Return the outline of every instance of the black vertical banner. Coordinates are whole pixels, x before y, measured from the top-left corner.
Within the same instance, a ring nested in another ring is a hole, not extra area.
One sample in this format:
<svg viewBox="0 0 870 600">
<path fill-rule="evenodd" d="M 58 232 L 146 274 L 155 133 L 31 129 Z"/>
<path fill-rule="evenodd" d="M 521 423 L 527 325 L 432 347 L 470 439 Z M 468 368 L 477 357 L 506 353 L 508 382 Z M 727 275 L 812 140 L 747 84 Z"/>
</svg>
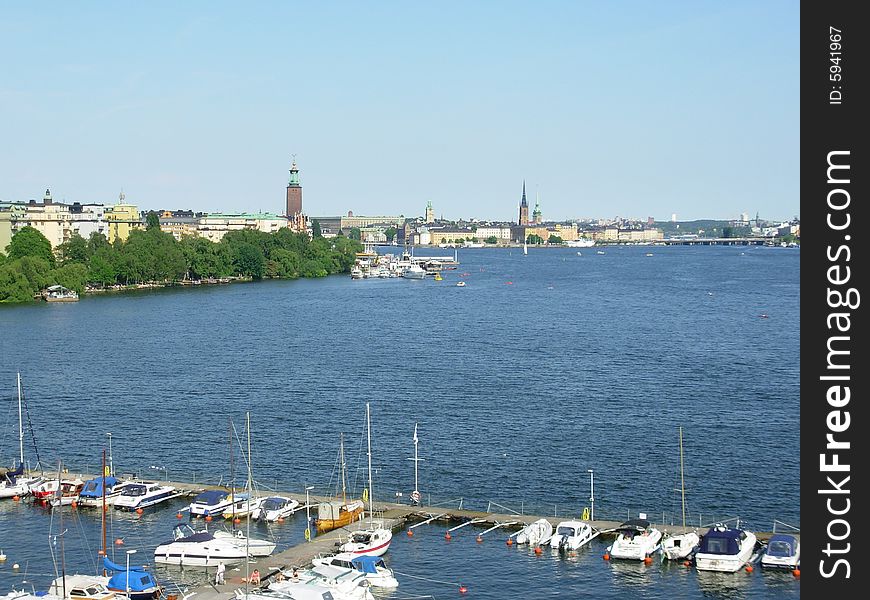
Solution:
<svg viewBox="0 0 870 600">
<path fill-rule="evenodd" d="M 864 350 L 870 341 L 859 327 L 863 320 L 862 292 L 868 264 L 862 259 L 868 239 L 861 234 L 863 205 L 867 202 L 866 181 L 870 174 L 866 149 L 870 106 L 865 88 L 870 69 L 866 54 L 870 25 L 861 15 L 862 3 L 826 2 L 803 2 L 801 9 L 801 336 L 801 588 L 807 597 L 856 598 L 863 582 L 867 563 L 862 534 L 866 532 L 866 487 L 868 483 L 867 425 L 862 405 L 866 400 L 867 359 Z"/>
</svg>

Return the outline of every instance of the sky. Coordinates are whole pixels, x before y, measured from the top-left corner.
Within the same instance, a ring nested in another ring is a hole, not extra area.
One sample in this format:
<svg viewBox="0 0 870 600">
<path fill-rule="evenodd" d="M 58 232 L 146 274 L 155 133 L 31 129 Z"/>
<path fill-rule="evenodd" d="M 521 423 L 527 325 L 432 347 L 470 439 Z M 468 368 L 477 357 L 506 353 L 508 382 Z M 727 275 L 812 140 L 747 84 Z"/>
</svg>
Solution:
<svg viewBox="0 0 870 600">
<path fill-rule="evenodd" d="M 537 197 L 545 220 L 651 216 L 659 220 L 732 219 L 744 212 L 774 221 L 799 216 L 799 2 L 793 1 L 675 2 L 616 1 L 264 2 L 71 2 L 5 3 L 0 26 L 0 201 L 38 200 L 49 187 L 55 201 L 112 204 L 121 192 L 141 209 L 185 209 L 209 212 L 283 212 L 290 163 L 295 154 L 303 187 L 303 209 L 310 216 L 365 215 L 420 216 L 431 201 L 437 217 L 515 221 L 524 180 L 532 211 Z"/>
</svg>

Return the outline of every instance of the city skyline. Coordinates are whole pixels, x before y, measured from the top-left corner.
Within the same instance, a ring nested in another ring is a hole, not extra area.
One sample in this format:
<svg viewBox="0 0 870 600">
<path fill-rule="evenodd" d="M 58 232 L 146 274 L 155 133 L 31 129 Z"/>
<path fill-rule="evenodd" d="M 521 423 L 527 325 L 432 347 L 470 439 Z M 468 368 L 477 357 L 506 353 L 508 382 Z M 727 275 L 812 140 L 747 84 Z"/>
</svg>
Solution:
<svg viewBox="0 0 870 600">
<path fill-rule="evenodd" d="M 16 56 L 0 89 L 0 107 L 15 118 L 5 125 L 0 201 L 36 200 L 49 187 L 58 201 L 113 203 L 121 189 L 139 207 L 219 212 L 283 212 L 292 154 L 299 164 L 307 214 L 421 214 L 431 201 L 438 217 L 516 221 L 522 182 L 526 180 L 530 205 L 539 197 L 544 220 L 621 216 L 661 220 L 732 219 L 744 212 L 785 220 L 799 214 L 798 7 L 788 2 L 706 5 L 672 2 L 652 7 L 639 2 L 618 7 L 551 2 L 543 4 L 473 5 L 442 3 L 436 6 L 262 3 L 242 9 L 226 3 L 129 6 L 106 12 L 100 4 L 76 8 L 62 4 L 11 7 L 1 29 L 7 55 Z"/>
</svg>

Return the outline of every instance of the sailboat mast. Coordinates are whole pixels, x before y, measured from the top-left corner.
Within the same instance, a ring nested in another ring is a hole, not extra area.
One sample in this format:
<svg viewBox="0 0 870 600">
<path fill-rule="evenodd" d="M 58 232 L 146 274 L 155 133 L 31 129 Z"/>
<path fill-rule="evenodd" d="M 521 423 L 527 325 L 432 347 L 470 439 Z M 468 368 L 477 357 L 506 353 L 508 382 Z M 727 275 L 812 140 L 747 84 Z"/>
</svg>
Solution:
<svg viewBox="0 0 870 600">
<path fill-rule="evenodd" d="M 686 504 L 685 495 L 684 472 L 683 447 L 682 428 L 680 425 L 679 430 L 680 454 L 681 489 L 682 501 L 682 519 L 683 527 L 686 527 Z"/>
<path fill-rule="evenodd" d="M 368 488 L 369 509 L 370 523 L 372 522 L 373 514 L 373 499 L 372 476 L 371 451 L 371 433 L 370 412 L 369 403 L 366 403 L 367 430 L 368 450 Z"/>
<path fill-rule="evenodd" d="M 101 518 L 102 540 L 102 554 L 104 558 L 107 556 L 107 542 L 106 519 L 106 451 L 104 447 L 102 454 L 102 505 Z M 103 576 L 107 575 L 104 562 Z"/>
<path fill-rule="evenodd" d="M 21 383 L 20 378 L 20 371 L 17 374 L 18 406 L 19 420 L 19 440 L 20 460 L 20 464 L 24 465 L 24 454 L 23 447 L 24 433 L 23 428 L 22 405 Z"/>
<path fill-rule="evenodd" d="M 62 491 L 61 475 L 62 469 L 62 462 L 59 460 L 58 473 L 58 486 L 56 494 L 56 497 L 58 501 L 58 510 L 60 537 L 61 569 L 62 588 L 63 592 L 62 598 L 67 599 L 67 594 L 65 576 L 64 532 L 63 528 Z"/>
<path fill-rule="evenodd" d="M 343 433 L 340 433 L 340 465 L 341 475 L 342 497 L 342 503 L 346 504 L 345 465 L 344 453 L 343 446 Z"/>
<path fill-rule="evenodd" d="M 413 437 L 415 454 L 414 460 L 415 480 L 414 491 L 418 492 L 419 489 L 418 484 L 418 444 L 417 427 L 417 423 L 415 423 L 414 438 Z"/>
<path fill-rule="evenodd" d="M 230 457 L 230 487 L 231 493 L 230 497 L 232 501 L 231 507 L 232 515 L 233 529 L 235 529 L 235 508 L 234 485 L 234 465 L 233 458 L 234 454 L 233 449 L 232 420 L 228 417 L 228 433 Z"/>
<path fill-rule="evenodd" d="M 245 582 L 245 597 L 247 598 L 250 575 L 249 563 L 250 553 L 250 532 L 251 520 L 250 505 L 252 496 L 248 496 L 248 514 L 246 528 L 246 550 L 245 567 L 246 571 Z M 250 415 L 250 413 L 246 412 L 247 449 L 248 482 L 249 494 L 252 494 L 251 481 L 251 463 L 252 459 L 251 454 Z"/>
</svg>

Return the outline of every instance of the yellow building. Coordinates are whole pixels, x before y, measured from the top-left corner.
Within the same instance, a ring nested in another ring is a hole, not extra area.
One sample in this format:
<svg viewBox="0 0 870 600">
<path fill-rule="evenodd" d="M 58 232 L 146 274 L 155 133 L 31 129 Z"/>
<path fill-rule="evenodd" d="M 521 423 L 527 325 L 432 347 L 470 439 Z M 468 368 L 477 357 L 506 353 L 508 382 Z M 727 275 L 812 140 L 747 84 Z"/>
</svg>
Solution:
<svg viewBox="0 0 870 600">
<path fill-rule="evenodd" d="M 262 231 L 268 233 L 274 233 L 283 228 L 289 227 L 287 217 L 266 213 L 249 214 L 244 213 L 242 214 L 208 214 L 197 220 L 197 234 L 214 242 L 219 242 L 227 232 L 249 229 Z"/>
<path fill-rule="evenodd" d="M 144 226 L 141 220 L 141 216 L 136 205 L 124 203 L 125 196 L 122 192 L 119 196 L 119 203 L 105 209 L 104 217 L 107 223 L 107 238 L 110 244 L 119 239 L 125 242 L 133 229 L 143 229 Z"/>
<path fill-rule="evenodd" d="M 17 228 L 17 221 L 23 218 L 26 211 L 25 206 L 20 203 L 0 203 L 0 254 L 6 254 L 8 245 L 10 244 L 12 235 Z"/>
</svg>

